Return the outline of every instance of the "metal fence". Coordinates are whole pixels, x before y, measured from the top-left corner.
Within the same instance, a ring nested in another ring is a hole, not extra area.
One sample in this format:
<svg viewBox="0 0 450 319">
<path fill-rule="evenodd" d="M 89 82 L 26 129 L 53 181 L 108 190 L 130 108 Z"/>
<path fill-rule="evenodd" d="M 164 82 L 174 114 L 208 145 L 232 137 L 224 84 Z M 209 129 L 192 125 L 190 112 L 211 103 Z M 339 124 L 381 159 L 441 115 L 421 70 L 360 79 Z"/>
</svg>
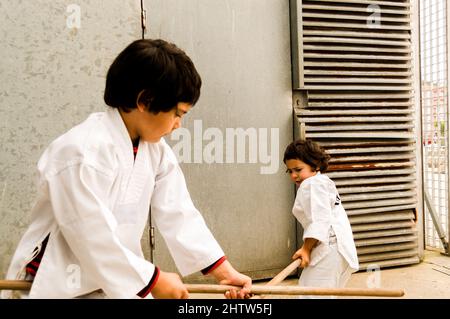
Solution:
<svg viewBox="0 0 450 319">
<path fill-rule="evenodd" d="M 424 186 L 425 197 L 429 205 L 425 205 L 425 244 L 429 247 L 445 249 L 440 237 L 444 235 L 448 241 L 449 235 L 449 152 L 449 130 L 448 79 L 448 60 L 447 27 L 448 23 L 447 0 L 420 0 L 420 15 L 421 90 L 423 146 Z M 433 212 L 435 217 L 434 225 L 432 217 Z"/>
</svg>

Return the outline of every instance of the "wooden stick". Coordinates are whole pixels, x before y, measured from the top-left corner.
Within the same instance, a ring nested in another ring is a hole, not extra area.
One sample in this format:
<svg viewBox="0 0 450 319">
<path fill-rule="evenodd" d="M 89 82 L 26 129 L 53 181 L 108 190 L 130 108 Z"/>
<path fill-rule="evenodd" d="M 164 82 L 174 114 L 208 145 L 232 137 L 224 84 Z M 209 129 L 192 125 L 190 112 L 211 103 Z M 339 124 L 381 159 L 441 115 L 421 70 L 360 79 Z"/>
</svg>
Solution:
<svg viewBox="0 0 450 319">
<path fill-rule="evenodd" d="M 265 286 L 269 286 L 273 285 L 273 286 L 277 285 L 282 282 L 285 278 L 300 266 L 301 260 L 302 259 L 296 259 L 290 264 L 286 267 L 272 279 L 269 282 L 265 283 Z M 261 294 L 262 295 L 255 295 L 249 299 L 263 299 L 266 297 L 265 296 Z"/>
<path fill-rule="evenodd" d="M 310 287 L 286 286 L 271 286 L 266 285 L 262 286 L 252 286 L 250 293 L 256 294 L 279 295 L 324 295 L 347 296 L 365 296 L 388 297 L 401 297 L 405 294 L 403 290 L 384 289 L 376 288 L 371 289 L 351 288 L 332 288 Z M 240 289 L 241 287 L 226 285 L 191 284 L 185 284 L 190 294 L 191 293 L 215 293 L 222 294 L 231 289 Z"/>
<path fill-rule="evenodd" d="M 348 296 L 365 296 L 388 297 L 401 297 L 405 294 L 403 290 L 383 289 L 376 288 L 372 289 L 350 288 L 321 288 L 309 287 L 287 286 L 272 286 L 266 285 L 264 286 L 252 286 L 251 293 L 259 295 L 263 294 L 268 295 L 325 295 Z M 222 294 L 231 289 L 240 289 L 241 287 L 226 285 L 191 284 L 186 284 L 189 293 L 215 293 Z M 0 280 L 0 290 L 29 290 L 31 287 L 31 282 L 20 280 Z"/>
<path fill-rule="evenodd" d="M 285 268 L 271 280 L 264 285 L 266 285 L 270 286 L 271 285 L 277 285 L 282 282 L 285 278 L 300 266 L 301 260 L 299 259 L 297 259 L 295 260 Z"/>
<path fill-rule="evenodd" d="M 30 290 L 31 288 L 32 283 L 31 281 L 19 280 L 0 280 L 0 290 Z"/>
</svg>

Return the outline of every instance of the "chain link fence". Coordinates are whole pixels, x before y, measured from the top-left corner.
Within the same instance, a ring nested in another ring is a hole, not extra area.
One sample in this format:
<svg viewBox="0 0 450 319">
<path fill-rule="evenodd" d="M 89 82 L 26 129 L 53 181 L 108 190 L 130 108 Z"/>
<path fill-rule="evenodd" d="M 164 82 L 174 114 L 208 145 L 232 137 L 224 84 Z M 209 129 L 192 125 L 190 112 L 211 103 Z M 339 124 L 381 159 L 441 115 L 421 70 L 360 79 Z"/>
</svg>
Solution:
<svg viewBox="0 0 450 319">
<path fill-rule="evenodd" d="M 446 0 L 420 0 L 420 7 L 421 82 L 422 89 L 421 98 L 422 116 L 424 179 L 424 190 L 435 213 L 437 223 L 441 226 L 442 233 L 448 241 L 449 235 L 449 176 L 448 167 L 449 155 L 448 150 L 449 136 L 448 115 L 449 110 L 448 99 L 448 70 L 447 27 L 448 21 Z M 425 244 L 429 247 L 444 249 L 440 236 L 433 222 L 430 209 L 425 204 Z"/>
</svg>

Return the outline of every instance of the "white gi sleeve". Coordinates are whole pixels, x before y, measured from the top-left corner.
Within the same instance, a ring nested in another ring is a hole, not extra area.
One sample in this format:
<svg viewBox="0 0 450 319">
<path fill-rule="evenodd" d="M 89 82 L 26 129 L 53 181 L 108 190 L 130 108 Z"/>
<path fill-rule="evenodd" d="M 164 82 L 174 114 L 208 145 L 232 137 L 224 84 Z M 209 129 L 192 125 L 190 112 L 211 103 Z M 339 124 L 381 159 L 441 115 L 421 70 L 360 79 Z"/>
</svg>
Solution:
<svg viewBox="0 0 450 319">
<path fill-rule="evenodd" d="M 118 224 L 112 212 L 108 207 L 108 195 L 114 179 L 113 172 L 101 171 L 89 165 L 83 164 L 77 164 L 68 167 L 51 176 L 46 176 L 47 183 L 55 217 L 65 239 L 80 263 L 82 271 L 88 272 L 93 277 L 109 298 L 137 298 L 136 294 L 149 284 L 155 269 L 154 265 L 132 252 L 123 245 L 115 233 Z"/>
<path fill-rule="evenodd" d="M 156 182 L 151 202 L 152 215 L 159 230 L 163 237 L 174 260 L 176 265 L 182 276 L 188 275 L 201 270 L 209 266 L 225 255 L 210 231 L 201 215 L 194 205 L 188 191 L 183 173 L 171 148 L 165 143 L 163 158 L 156 177 Z"/>
</svg>

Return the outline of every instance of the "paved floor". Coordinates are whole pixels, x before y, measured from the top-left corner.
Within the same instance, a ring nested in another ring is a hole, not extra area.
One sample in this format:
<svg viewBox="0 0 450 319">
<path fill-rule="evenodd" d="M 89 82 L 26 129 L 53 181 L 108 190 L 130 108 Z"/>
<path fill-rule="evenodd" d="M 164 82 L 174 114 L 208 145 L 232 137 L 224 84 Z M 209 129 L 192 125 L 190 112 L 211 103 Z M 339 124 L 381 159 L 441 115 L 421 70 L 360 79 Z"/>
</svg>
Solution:
<svg viewBox="0 0 450 319">
<path fill-rule="evenodd" d="M 372 287 L 378 281 L 380 288 L 395 289 L 400 289 L 404 290 L 405 294 L 402 298 L 413 299 L 450 299 L 450 257 L 441 254 L 435 251 L 426 250 L 424 259 L 420 264 L 408 266 L 390 268 L 380 270 L 379 274 L 372 272 L 360 272 L 353 274 L 347 286 L 349 288 L 365 288 Z M 193 299 L 203 298 L 206 299 L 222 299 L 223 295 L 205 294 L 192 294 L 189 296 Z M 299 279 L 291 277 L 281 283 L 281 285 L 296 285 Z M 279 298 L 285 299 L 296 298 L 293 296 L 269 296 L 268 299 Z M 266 282 L 256 282 L 255 285 L 262 285 Z M 345 297 L 348 298 L 368 298 L 366 297 Z"/>
<path fill-rule="evenodd" d="M 426 250 L 424 260 L 419 264 L 409 266 L 386 269 L 380 271 L 380 278 L 381 288 L 396 289 L 402 289 L 406 292 L 403 298 L 420 299 L 450 299 L 450 257 L 442 255 L 439 252 Z M 347 287 L 367 287 L 370 282 L 369 276 L 374 273 L 361 272 L 352 275 Z"/>
</svg>

